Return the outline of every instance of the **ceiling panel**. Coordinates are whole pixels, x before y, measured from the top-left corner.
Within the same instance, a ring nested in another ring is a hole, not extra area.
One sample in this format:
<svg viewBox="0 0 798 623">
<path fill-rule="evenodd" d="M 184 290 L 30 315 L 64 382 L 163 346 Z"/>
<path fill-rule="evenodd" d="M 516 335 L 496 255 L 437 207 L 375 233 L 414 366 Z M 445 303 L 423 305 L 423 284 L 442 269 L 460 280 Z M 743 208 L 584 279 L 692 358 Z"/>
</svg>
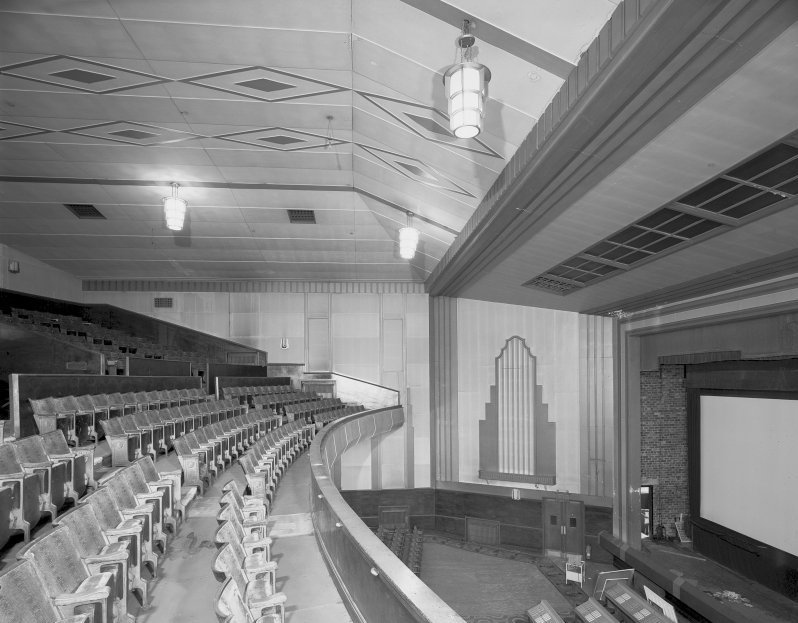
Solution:
<svg viewBox="0 0 798 623">
<path fill-rule="evenodd" d="M 620 3 L 615 0 L 507 0 L 498 4 L 464 0 L 299 0 L 265 5 L 258 0 L 177 0 L 169 2 L 6 0 L 0 10 L 0 241 L 80 277 L 134 279 L 334 279 L 425 280 L 490 190 L 584 51 Z M 469 296 L 575 309 L 638 292 L 654 283 L 667 283 L 738 262 L 728 245 L 710 240 L 634 270 L 567 298 L 532 292 L 520 284 L 574 256 L 795 129 L 797 33 L 795 27 L 630 157 L 616 160 L 604 178 L 591 180 L 544 218 L 514 252 L 462 292 Z M 492 70 L 484 132 L 474 140 L 450 136 L 442 74 L 456 59 L 455 41 L 462 17 L 474 18 L 479 60 Z M 787 212 L 766 217 L 715 238 L 732 240 L 747 257 L 760 257 L 790 244 L 780 231 L 770 250 L 764 227 L 791 224 Z M 190 209 L 183 233 L 166 230 L 160 205 L 175 181 Z M 409 262 L 397 257 L 397 231 L 409 220 L 422 232 L 417 257 Z M 105 220 L 78 220 L 62 204 L 94 204 Z M 289 224 L 286 209 L 315 210 L 316 225 Z M 592 120 L 579 118 L 587 132 Z"/>
</svg>

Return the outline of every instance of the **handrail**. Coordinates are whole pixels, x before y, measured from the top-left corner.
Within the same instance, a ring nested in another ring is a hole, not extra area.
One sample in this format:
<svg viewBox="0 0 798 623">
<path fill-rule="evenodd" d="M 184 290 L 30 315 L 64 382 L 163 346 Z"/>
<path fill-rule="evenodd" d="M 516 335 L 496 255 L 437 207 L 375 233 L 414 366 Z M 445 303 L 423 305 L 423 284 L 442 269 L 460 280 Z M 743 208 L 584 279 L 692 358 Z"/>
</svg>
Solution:
<svg viewBox="0 0 798 623">
<path fill-rule="evenodd" d="M 463 619 L 393 554 L 354 512 L 344 500 L 333 481 L 331 469 L 344 451 L 361 440 L 388 433 L 404 424 L 404 414 L 401 406 L 361 412 L 341 418 L 320 431 L 310 449 L 311 475 L 311 515 L 319 548 L 342 596 L 350 612 L 359 623 L 465 623 Z"/>
</svg>

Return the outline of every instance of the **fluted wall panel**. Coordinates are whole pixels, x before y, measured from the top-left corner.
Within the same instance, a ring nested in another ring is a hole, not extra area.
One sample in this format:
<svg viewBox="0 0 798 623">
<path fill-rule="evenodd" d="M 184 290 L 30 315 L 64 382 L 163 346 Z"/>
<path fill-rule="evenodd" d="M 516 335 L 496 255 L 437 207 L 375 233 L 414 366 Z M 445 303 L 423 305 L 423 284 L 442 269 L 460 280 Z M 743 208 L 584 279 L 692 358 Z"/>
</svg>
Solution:
<svg viewBox="0 0 798 623">
<path fill-rule="evenodd" d="M 433 436 L 432 445 L 435 463 L 435 476 L 436 480 L 453 481 L 459 480 L 459 473 L 458 376 L 457 300 L 449 297 L 430 297 L 430 360 L 431 412 L 433 416 Z"/>
</svg>

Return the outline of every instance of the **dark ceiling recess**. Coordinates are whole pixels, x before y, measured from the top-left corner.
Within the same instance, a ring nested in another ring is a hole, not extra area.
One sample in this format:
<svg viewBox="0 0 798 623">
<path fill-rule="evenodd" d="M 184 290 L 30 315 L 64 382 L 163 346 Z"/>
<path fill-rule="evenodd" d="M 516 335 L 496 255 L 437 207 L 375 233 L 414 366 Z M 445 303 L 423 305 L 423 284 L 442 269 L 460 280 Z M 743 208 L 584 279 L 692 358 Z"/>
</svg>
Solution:
<svg viewBox="0 0 798 623">
<path fill-rule="evenodd" d="M 798 135 L 794 134 L 777 144 L 736 166 L 569 259 L 526 282 L 524 286 L 564 295 L 633 268 L 647 261 L 692 244 L 728 229 L 740 225 L 793 204 L 792 200 L 798 193 Z"/>
<path fill-rule="evenodd" d="M 105 219 L 106 217 L 101 213 L 91 204 L 64 204 L 66 208 L 70 210 L 75 216 L 81 219 Z"/>
<path fill-rule="evenodd" d="M 303 224 L 316 224 L 315 212 L 312 210 L 302 210 L 290 209 L 287 210 L 290 223 Z"/>
</svg>

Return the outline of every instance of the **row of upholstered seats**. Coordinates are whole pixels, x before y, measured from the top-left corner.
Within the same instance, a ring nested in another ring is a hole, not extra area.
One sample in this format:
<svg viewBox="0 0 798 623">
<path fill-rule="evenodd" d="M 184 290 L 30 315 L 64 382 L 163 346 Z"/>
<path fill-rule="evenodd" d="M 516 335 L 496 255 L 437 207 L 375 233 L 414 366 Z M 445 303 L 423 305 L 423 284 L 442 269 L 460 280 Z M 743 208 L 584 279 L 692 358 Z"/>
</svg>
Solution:
<svg viewBox="0 0 798 623">
<path fill-rule="evenodd" d="M 182 467 L 185 484 L 199 487 L 200 492 L 216 478 L 220 472 L 230 465 L 260 438 L 281 425 L 281 418 L 265 412 L 253 412 L 243 405 L 238 405 L 243 412 L 229 419 L 199 427 L 187 434 L 174 439 L 173 446 Z"/>
<path fill-rule="evenodd" d="M 259 497 L 242 495 L 234 481 L 230 481 L 223 489 L 224 493 L 220 500 L 220 509 L 217 515 L 218 528 L 214 539 L 218 550 L 212 565 L 214 576 L 223 583 L 215 598 L 215 610 L 219 620 L 228 623 L 284 623 L 286 594 L 276 591 L 277 562 L 271 558 L 272 539 L 268 535 L 269 508 Z"/>
<path fill-rule="evenodd" d="M 144 454 L 149 454 L 155 459 L 159 453 L 166 454 L 171 450 L 176 439 L 193 433 L 201 434 L 197 429 L 214 425 L 221 430 L 230 426 L 228 419 L 247 414 L 248 408 L 232 400 L 213 400 L 207 402 L 181 406 L 135 412 L 121 417 L 106 420 L 102 423 L 111 452 L 112 465 L 123 465 Z M 269 414 L 264 420 L 273 426 L 277 426 L 277 418 Z"/>
<path fill-rule="evenodd" d="M 50 334 L 59 339 L 80 344 L 95 350 L 109 351 L 117 355 L 123 354 L 142 358 L 171 359 L 199 362 L 208 361 L 208 354 L 194 351 L 185 351 L 178 349 L 171 349 L 154 341 L 131 334 L 119 329 L 110 329 L 76 316 L 68 316 L 37 311 L 12 308 L 9 316 L 4 316 L 6 321 L 27 326 L 29 329 Z"/>
<path fill-rule="evenodd" d="M 268 536 L 268 514 L 279 480 L 287 468 L 312 442 L 316 429 L 315 424 L 297 420 L 283 425 L 260 437 L 238 460 L 244 470 L 251 496 L 242 496 L 234 480 L 224 487 L 225 492 L 220 501 L 221 508 L 217 516 L 220 525 L 217 531 L 215 541 L 219 549 L 213 563 L 214 574 L 223 583 L 216 596 L 215 609 L 220 620 L 231 623 L 248 623 L 252 621 L 284 623 L 286 595 L 276 591 L 277 562 L 271 559 L 271 540 Z"/>
<path fill-rule="evenodd" d="M 243 402 L 249 402 L 254 396 L 266 396 L 274 394 L 281 394 L 294 392 L 291 384 L 284 384 L 280 385 L 243 386 L 222 387 L 222 395 L 226 398 L 244 398 Z"/>
<path fill-rule="evenodd" d="M 45 515 L 54 520 L 68 501 L 75 503 L 86 494 L 87 488 L 95 486 L 94 465 L 94 448 L 70 448 L 60 430 L 42 435 L 35 435 L 0 444 L 0 547 L 4 546 L 13 533 L 22 532 L 24 540 L 28 542 L 32 530 Z"/>
<path fill-rule="evenodd" d="M 285 407 L 285 415 L 290 419 L 305 419 L 310 422 L 316 422 L 317 416 L 321 420 L 322 414 L 328 421 L 336 415 L 335 411 L 344 410 L 347 406 L 338 398 L 323 398 L 317 397 L 316 399 L 302 402 Z"/>
<path fill-rule="evenodd" d="M 5 620 L 27 622 L 128 623 L 128 592 L 132 592 L 144 607 L 149 603 L 149 580 L 156 576 L 159 563 L 168 550 L 168 544 L 184 517 L 184 510 L 179 507 L 180 472 L 159 473 L 148 456 L 126 467 L 113 471 L 101 480 L 96 489 L 81 499 L 79 504 L 56 519 L 51 530 L 36 537 L 18 552 L 16 562 L 0 571 L 0 610 Z"/>
<path fill-rule="evenodd" d="M 40 431 L 50 431 L 61 427 L 69 443 L 79 445 L 87 441 L 97 442 L 103 434 L 101 422 L 116 416 L 126 415 L 138 411 L 197 404 L 216 398 L 208 395 L 200 388 L 189 388 L 119 393 L 108 393 L 92 395 L 49 397 L 29 400 L 35 420 Z"/>
<path fill-rule="evenodd" d="M 270 504 L 280 479 L 288 467 L 302 451 L 310 445 L 317 429 L 315 424 L 298 420 L 283 425 L 258 440 L 243 456 L 239 457 L 239 463 L 244 473 L 250 493 Z"/>
<path fill-rule="evenodd" d="M 317 394 L 309 392 L 296 392 L 274 394 L 262 396 L 255 396 L 250 404 L 253 409 L 268 409 L 285 414 L 290 408 L 319 400 L 321 399 Z"/>
</svg>

